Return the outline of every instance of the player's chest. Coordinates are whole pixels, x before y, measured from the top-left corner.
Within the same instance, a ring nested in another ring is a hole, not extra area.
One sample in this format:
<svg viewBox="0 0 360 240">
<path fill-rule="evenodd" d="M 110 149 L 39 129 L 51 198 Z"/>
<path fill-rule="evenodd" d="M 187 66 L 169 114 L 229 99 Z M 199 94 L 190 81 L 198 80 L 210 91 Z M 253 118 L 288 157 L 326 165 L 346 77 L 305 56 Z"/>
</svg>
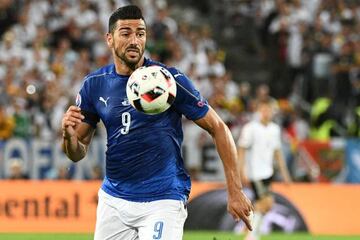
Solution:
<svg viewBox="0 0 360 240">
<path fill-rule="evenodd" d="M 115 78 L 114 80 L 109 80 L 107 84 L 100 85 L 96 91 L 93 95 L 93 103 L 98 115 L 104 123 L 108 123 L 112 121 L 116 121 L 125 112 L 132 112 L 133 110 L 127 98 L 126 93 L 126 81 L 117 81 L 117 83 Z"/>
<path fill-rule="evenodd" d="M 97 90 L 97 94 L 93 96 L 93 102 L 98 115 L 106 127 L 114 128 L 125 126 L 133 127 L 139 125 L 139 123 L 144 124 L 148 122 L 152 122 L 155 120 L 156 116 L 145 115 L 145 114 L 139 112 L 132 107 L 129 102 L 126 93 L 126 81 L 112 83 L 106 86 L 99 87 Z"/>
<path fill-rule="evenodd" d="M 273 129 L 267 128 L 262 128 L 262 127 L 254 130 L 253 139 L 254 144 L 261 148 L 271 148 L 276 145 L 277 139 L 278 136 L 277 136 L 275 131 Z"/>
</svg>

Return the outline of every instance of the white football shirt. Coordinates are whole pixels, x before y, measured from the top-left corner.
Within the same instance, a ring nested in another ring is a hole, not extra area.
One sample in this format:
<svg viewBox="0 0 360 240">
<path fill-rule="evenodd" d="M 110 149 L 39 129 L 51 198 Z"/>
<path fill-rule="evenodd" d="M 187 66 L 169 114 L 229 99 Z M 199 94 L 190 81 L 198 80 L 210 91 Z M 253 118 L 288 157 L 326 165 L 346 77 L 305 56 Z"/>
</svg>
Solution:
<svg viewBox="0 0 360 240">
<path fill-rule="evenodd" d="M 258 121 L 254 120 L 244 125 L 238 143 L 239 146 L 247 149 L 245 157 L 245 161 L 246 172 L 249 180 L 254 181 L 268 178 L 272 176 L 274 171 L 273 167 L 274 163 L 274 151 L 281 148 L 280 128 L 276 123 L 271 122 L 265 125 Z"/>
</svg>

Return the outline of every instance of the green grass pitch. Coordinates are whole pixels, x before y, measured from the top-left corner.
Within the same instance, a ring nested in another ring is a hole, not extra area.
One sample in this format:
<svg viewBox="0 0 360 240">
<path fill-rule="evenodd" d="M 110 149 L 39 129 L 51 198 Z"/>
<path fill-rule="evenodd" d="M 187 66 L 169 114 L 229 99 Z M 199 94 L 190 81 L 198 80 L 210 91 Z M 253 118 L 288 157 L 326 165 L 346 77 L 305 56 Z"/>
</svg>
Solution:
<svg viewBox="0 0 360 240">
<path fill-rule="evenodd" d="M 0 233 L 0 240 L 49 240 L 47 239 L 56 240 L 92 240 L 94 235 L 90 234 L 26 234 L 4 233 Z M 360 236 L 312 236 L 309 234 L 303 233 L 285 234 L 277 233 L 265 236 L 260 239 L 262 240 L 356 240 L 360 239 Z M 222 232 L 194 232 L 186 231 L 183 240 L 241 240 L 244 238 L 243 235 L 236 235 L 232 233 Z"/>
</svg>

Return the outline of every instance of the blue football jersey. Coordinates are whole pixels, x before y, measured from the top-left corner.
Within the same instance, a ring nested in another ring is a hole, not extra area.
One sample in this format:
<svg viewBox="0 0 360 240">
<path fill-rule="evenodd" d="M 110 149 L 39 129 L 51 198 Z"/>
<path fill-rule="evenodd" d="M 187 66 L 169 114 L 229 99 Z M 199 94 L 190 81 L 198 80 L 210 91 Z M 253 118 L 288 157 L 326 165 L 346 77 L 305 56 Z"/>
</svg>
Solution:
<svg viewBox="0 0 360 240">
<path fill-rule="evenodd" d="M 147 115 L 136 110 L 129 103 L 126 93 L 126 86 L 129 76 L 117 74 L 113 64 L 101 68 L 85 77 L 83 84 L 77 97 L 76 102 L 85 116 L 83 121 L 95 128 L 100 118 L 107 129 L 106 171 L 102 189 L 110 195 L 132 201 L 142 202 L 165 199 L 187 200 L 191 187 L 190 178 L 186 171 L 181 153 L 181 148 L 183 137 L 181 120 L 182 115 L 191 120 L 196 120 L 204 117 L 209 108 L 207 103 L 186 76 L 175 68 L 170 68 L 160 63 L 145 58 L 144 66 L 159 65 L 165 67 L 174 77 L 177 83 L 177 93 L 175 101 L 167 111 L 156 115 Z"/>
</svg>

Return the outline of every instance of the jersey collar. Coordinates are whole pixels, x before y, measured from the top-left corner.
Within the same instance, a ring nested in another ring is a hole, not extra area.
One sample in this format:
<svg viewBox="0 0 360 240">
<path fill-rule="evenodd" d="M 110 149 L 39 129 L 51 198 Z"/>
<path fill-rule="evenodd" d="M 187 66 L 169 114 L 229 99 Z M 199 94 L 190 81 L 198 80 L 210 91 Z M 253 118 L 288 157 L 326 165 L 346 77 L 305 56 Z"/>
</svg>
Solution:
<svg viewBox="0 0 360 240">
<path fill-rule="evenodd" d="M 115 64 L 113 63 L 111 66 L 111 73 L 117 76 L 124 78 L 129 77 L 129 75 L 125 75 L 119 74 L 116 72 Z M 147 66 L 151 65 L 151 62 L 148 58 L 144 57 L 144 61 L 142 66 Z"/>
</svg>

